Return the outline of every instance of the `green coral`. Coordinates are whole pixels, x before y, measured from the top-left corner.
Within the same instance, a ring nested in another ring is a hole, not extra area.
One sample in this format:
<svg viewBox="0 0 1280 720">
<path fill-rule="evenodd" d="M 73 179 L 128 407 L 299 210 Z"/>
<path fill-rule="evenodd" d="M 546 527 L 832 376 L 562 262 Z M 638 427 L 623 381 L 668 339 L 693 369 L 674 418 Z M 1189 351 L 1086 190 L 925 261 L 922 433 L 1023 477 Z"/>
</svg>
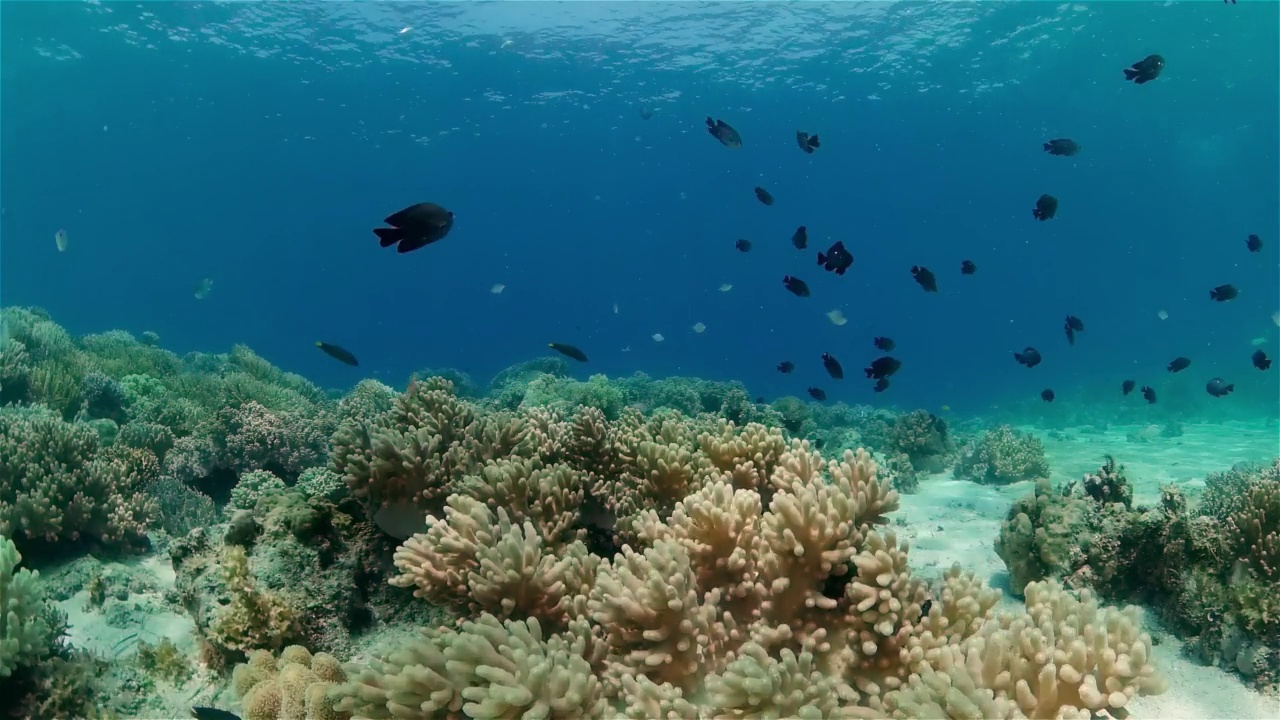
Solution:
<svg viewBox="0 0 1280 720">
<path fill-rule="evenodd" d="M 286 488 L 286 483 L 273 473 L 263 470 L 254 470 L 241 475 L 238 481 L 231 491 L 230 500 L 226 508 L 228 514 L 238 509 L 253 509 L 262 496 L 283 492 Z"/>
<path fill-rule="evenodd" d="M 956 471 L 956 477 L 986 484 L 1006 484 L 1049 477 L 1049 467 L 1042 442 L 1033 435 L 1016 430 L 1007 425 L 1002 425 L 984 433 L 977 439 L 967 444 L 961 451 Z"/>
<path fill-rule="evenodd" d="M 0 534 L 0 678 L 8 678 L 17 668 L 32 665 L 51 652 L 56 636 L 56 630 L 48 620 L 48 612 L 39 584 L 38 571 L 18 568 L 22 558 L 13 542 Z"/>
</svg>

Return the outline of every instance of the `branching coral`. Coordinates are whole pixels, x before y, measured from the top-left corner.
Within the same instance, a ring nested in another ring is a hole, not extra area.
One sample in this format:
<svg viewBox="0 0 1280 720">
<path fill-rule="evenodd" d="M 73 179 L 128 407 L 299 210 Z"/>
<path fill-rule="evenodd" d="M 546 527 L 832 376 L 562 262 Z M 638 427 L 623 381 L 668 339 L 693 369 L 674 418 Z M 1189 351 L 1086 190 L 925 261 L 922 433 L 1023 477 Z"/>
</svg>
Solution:
<svg viewBox="0 0 1280 720">
<path fill-rule="evenodd" d="M 55 630 L 47 620 L 47 611 L 39 584 L 39 572 L 18 568 L 22 558 L 11 540 L 0 534 L 0 678 L 9 677 L 16 669 L 33 664 L 50 652 L 55 638 Z"/>
<path fill-rule="evenodd" d="M 1123 706 L 1134 693 L 1162 689 L 1147 661 L 1148 640 L 1137 633 L 1134 613 L 1103 613 L 1087 594 L 1078 602 L 1056 586 L 1028 586 L 1029 615 L 1003 616 L 993 612 L 999 595 L 954 567 L 933 589 L 910 574 L 907 546 L 882 528 L 898 500 L 865 451 L 849 451 L 829 462 L 803 442 L 794 442 L 779 454 L 765 485 L 738 482 L 740 461 L 717 466 L 709 458 L 766 456 L 704 451 L 719 441 L 692 422 L 669 416 L 605 432 L 592 420 L 590 439 L 580 445 L 568 436 L 576 425 L 546 418 L 537 424 L 566 460 L 569 447 L 604 448 L 633 483 L 688 493 L 667 507 L 663 492 L 636 494 L 645 504 L 631 519 L 637 545 L 602 560 L 588 554 L 578 540 L 559 546 L 539 534 L 548 526 L 514 520 L 470 494 L 451 495 L 443 519 L 428 519 L 429 530 L 408 540 L 395 555 L 402 574 L 394 582 L 429 600 L 452 604 L 476 618 L 457 629 L 438 630 L 359 671 L 337 691 L 341 708 L 361 718 L 585 717 L 894 717 L 951 697 L 936 679 L 948 669 L 981 700 L 1013 717 L 1062 717 L 1096 708 Z M 664 478 L 701 478 L 695 482 L 652 480 L 654 470 Z M 504 484 L 531 474 L 516 472 L 498 479 Z M 654 461 L 658 447 L 668 448 L 662 464 Z M 999 660 L 981 663 L 985 647 Z M 765 489 L 772 494 L 766 510 L 760 498 Z"/>
</svg>

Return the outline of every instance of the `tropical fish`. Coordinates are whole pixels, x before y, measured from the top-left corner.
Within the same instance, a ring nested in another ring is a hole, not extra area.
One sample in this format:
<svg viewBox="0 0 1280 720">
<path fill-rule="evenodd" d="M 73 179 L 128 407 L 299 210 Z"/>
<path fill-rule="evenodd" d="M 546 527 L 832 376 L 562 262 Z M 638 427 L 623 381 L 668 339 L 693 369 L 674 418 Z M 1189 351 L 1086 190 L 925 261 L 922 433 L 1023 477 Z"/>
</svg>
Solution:
<svg viewBox="0 0 1280 720">
<path fill-rule="evenodd" d="M 1055 217 L 1058 206 L 1058 200 L 1053 196 L 1046 194 L 1042 194 L 1038 199 L 1033 210 L 1033 215 L 1037 220 L 1046 221 Z"/>
<path fill-rule="evenodd" d="M 1137 383 L 1133 380 L 1124 380 L 1122 383 L 1122 394 L 1126 396 L 1130 394 L 1134 389 Z"/>
<path fill-rule="evenodd" d="M 433 203 L 425 202 L 412 205 L 389 216 L 384 221 L 391 228 L 375 228 L 374 232 L 379 239 L 381 247 L 385 248 L 397 244 L 397 252 L 403 254 L 436 242 L 447 236 L 453 226 L 454 214 L 442 207 Z"/>
<path fill-rule="evenodd" d="M 896 347 L 896 343 L 891 338 L 878 336 L 873 339 L 873 345 L 878 349 L 887 352 L 893 351 Z"/>
<path fill-rule="evenodd" d="M 1167 367 L 1168 372 L 1175 373 L 1182 371 L 1191 365 L 1191 360 L 1185 357 L 1177 357 L 1168 364 Z"/>
<path fill-rule="evenodd" d="M 1044 389 L 1040 394 L 1041 399 L 1045 402 L 1049 403 L 1053 402 L 1056 396 L 1055 393 L 1052 389 Z"/>
<path fill-rule="evenodd" d="M 742 139 L 738 132 L 732 127 L 722 120 L 714 119 L 709 116 L 706 120 L 708 132 L 720 142 L 724 146 L 734 149 L 738 149 L 742 147 Z"/>
<path fill-rule="evenodd" d="M 750 241 L 746 239 L 738 239 L 735 243 L 735 248 L 740 252 L 746 253 L 751 251 L 752 245 Z"/>
<path fill-rule="evenodd" d="M 798 278 L 789 275 L 784 277 L 783 282 L 787 290 L 799 297 L 810 297 L 810 291 L 806 283 Z"/>
<path fill-rule="evenodd" d="M 826 400 L 827 398 L 825 391 L 820 388 L 814 387 L 809 387 L 807 390 L 808 394 L 814 399 L 821 402 Z"/>
<path fill-rule="evenodd" d="M 897 373 L 902 364 L 900 361 L 888 355 L 875 359 L 864 371 L 868 379 L 880 379 L 889 377 Z"/>
<path fill-rule="evenodd" d="M 873 387 L 873 392 L 879 393 L 887 390 L 890 386 L 890 380 L 886 377 L 877 380 Z"/>
<path fill-rule="evenodd" d="M 581 362 L 588 362 L 588 357 L 584 352 L 575 346 L 556 342 L 550 342 L 547 347 L 571 359 Z"/>
<path fill-rule="evenodd" d="M 935 276 L 927 267 L 915 265 L 911 269 L 911 273 L 916 282 L 927 292 L 937 292 L 938 289 Z"/>
<path fill-rule="evenodd" d="M 961 273 L 964 275 L 972 275 L 976 273 L 977 268 L 975 263 L 970 260 L 963 260 L 961 264 Z"/>
<path fill-rule="evenodd" d="M 236 715 L 235 713 L 210 707 L 197 706 L 192 708 L 193 718 L 196 720 L 241 720 L 240 716 Z"/>
<path fill-rule="evenodd" d="M 825 253 L 817 252 L 817 263 L 825 269 L 838 275 L 844 275 L 853 262 L 854 258 L 841 241 L 836 241 Z"/>
<path fill-rule="evenodd" d="M 1272 360 L 1268 358 L 1265 352 L 1259 349 L 1251 357 L 1252 364 L 1256 369 L 1264 371 L 1270 368 L 1272 364 Z"/>
<path fill-rule="evenodd" d="M 1222 378 L 1216 377 L 1208 382 L 1206 386 L 1207 393 L 1215 397 L 1223 397 L 1234 391 L 1234 384 L 1227 384 Z"/>
<path fill-rule="evenodd" d="M 777 365 L 777 369 L 779 373 L 786 374 L 790 374 L 794 369 L 794 363 L 790 361 L 782 361 Z"/>
<path fill-rule="evenodd" d="M 1216 287 L 1210 290 L 1210 296 L 1212 300 L 1219 302 L 1224 302 L 1232 300 L 1238 297 L 1238 289 L 1233 285 L 1229 284 L 1225 284 Z"/>
<path fill-rule="evenodd" d="M 823 353 L 821 357 L 824 367 L 829 375 L 834 379 L 841 380 L 844 376 L 842 366 L 835 357 L 828 353 Z"/>
<path fill-rule="evenodd" d="M 807 227 L 801 224 L 793 234 L 791 241 L 793 245 L 796 249 L 806 249 L 808 239 L 807 232 Z"/>
<path fill-rule="evenodd" d="M 315 345 L 325 353 L 338 361 L 351 366 L 359 366 L 357 358 L 350 352 L 339 346 L 323 342 L 316 342 Z"/>
<path fill-rule="evenodd" d="M 1043 150 L 1052 155 L 1061 156 L 1074 156 L 1079 152 L 1080 148 L 1079 144 L 1070 139 L 1063 138 L 1049 140 L 1043 144 Z"/>
<path fill-rule="evenodd" d="M 1260 238 L 1257 234 L 1250 234 L 1247 238 L 1246 243 L 1247 249 L 1251 252 L 1258 253 L 1262 248 L 1263 244 Z"/>
<path fill-rule="evenodd" d="M 765 188 L 758 186 L 754 188 L 754 192 L 758 200 L 763 204 L 767 206 L 772 206 L 774 203 L 774 198 Z"/>
<path fill-rule="evenodd" d="M 1143 386 L 1141 389 L 1141 393 L 1146 401 L 1150 404 L 1155 404 L 1157 401 L 1157 396 L 1155 390 L 1149 386 Z"/>
<path fill-rule="evenodd" d="M 796 136 L 797 142 L 800 148 L 807 154 L 811 154 L 820 147 L 820 143 L 819 136 L 815 134 L 811 135 L 802 131 L 797 131 Z"/>
<path fill-rule="evenodd" d="M 1165 66 L 1165 60 L 1161 55 L 1152 54 L 1124 69 L 1125 79 L 1139 85 L 1144 84 L 1159 77 Z"/>
<path fill-rule="evenodd" d="M 1033 347 L 1028 346 L 1021 353 L 1015 352 L 1013 354 L 1016 362 L 1029 368 L 1033 368 L 1043 360 L 1038 350 Z"/>
<path fill-rule="evenodd" d="M 1078 317 L 1071 315 L 1067 315 L 1064 324 L 1064 332 L 1068 340 L 1070 345 L 1074 346 L 1076 333 L 1084 331 L 1084 324 Z"/>
</svg>

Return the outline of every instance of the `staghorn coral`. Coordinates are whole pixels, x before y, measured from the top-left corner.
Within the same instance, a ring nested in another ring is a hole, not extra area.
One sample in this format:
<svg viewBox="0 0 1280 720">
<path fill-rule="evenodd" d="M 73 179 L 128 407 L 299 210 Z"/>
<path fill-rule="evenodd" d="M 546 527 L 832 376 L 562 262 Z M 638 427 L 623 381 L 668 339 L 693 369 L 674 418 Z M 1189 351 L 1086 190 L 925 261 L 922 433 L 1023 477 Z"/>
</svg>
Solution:
<svg viewBox="0 0 1280 720">
<path fill-rule="evenodd" d="M 987 484 L 1005 484 L 1048 477 L 1049 469 L 1041 441 L 1033 435 L 1015 430 L 1009 426 L 1003 425 L 984 433 L 961 449 L 956 469 L 956 477 Z"/>
<path fill-rule="evenodd" d="M 1078 602 L 1056 586 L 1028 585 L 1028 614 L 1004 616 L 993 611 L 1000 595 L 954 567 L 932 588 L 910 574 L 907 545 L 880 529 L 898 500 L 863 450 L 827 462 L 805 442 L 793 442 L 781 453 L 767 482 L 773 498 L 763 511 L 760 488 L 738 487 L 732 473 L 714 470 L 667 511 L 658 498 L 633 516 L 638 547 L 626 547 L 594 568 L 594 580 L 572 576 L 547 557 L 536 523 L 517 524 L 480 500 L 460 493 L 450 497 L 445 520 L 429 520 L 429 530 L 412 538 L 397 552 L 398 584 L 414 587 L 416 595 L 467 609 L 477 618 L 456 629 L 435 630 L 363 668 L 352 667 L 352 681 L 335 690 L 340 706 L 357 718 L 516 717 L 531 711 L 543 717 L 916 717 L 903 710 L 950 697 L 933 698 L 939 668 L 954 668 L 957 680 L 1014 717 L 1068 717 L 1093 708 L 1123 706 L 1133 694 L 1162 689 L 1145 656 L 1149 641 L 1137 634 L 1135 613 L 1103 613 L 1087 594 Z M 667 417 L 618 428 L 621 467 L 631 464 L 630 448 L 686 444 L 685 464 L 707 460 L 693 434 L 698 422 Z M 1053 687 L 1044 685 L 1046 646 L 1074 661 Z M 562 672 L 558 706 L 546 701 L 544 679 L 552 666 Z M 1001 668 L 972 665 L 988 646 L 1000 658 Z M 560 560 L 589 558 L 575 541 L 559 553 Z M 494 576 L 508 584 L 495 596 L 486 584 Z M 1030 637 L 1034 645 L 1018 646 L 1013 637 Z M 1076 638 L 1087 650 L 1080 658 Z"/>
</svg>

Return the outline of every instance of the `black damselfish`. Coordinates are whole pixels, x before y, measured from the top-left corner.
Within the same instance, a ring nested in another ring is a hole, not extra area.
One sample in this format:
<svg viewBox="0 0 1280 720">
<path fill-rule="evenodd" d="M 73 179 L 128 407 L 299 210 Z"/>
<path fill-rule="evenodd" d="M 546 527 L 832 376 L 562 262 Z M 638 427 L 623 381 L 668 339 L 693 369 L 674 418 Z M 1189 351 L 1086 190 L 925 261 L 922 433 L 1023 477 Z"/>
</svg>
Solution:
<svg viewBox="0 0 1280 720">
<path fill-rule="evenodd" d="M 424 202 L 412 205 L 387 217 L 384 222 L 391 228 L 375 228 L 373 232 L 379 239 L 381 247 L 397 246 L 397 252 L 403 254 L 436 242 L 447 236 L 453 226 L 454 214 L 439 205 Z"/>
<path fill-rule="evenodd" d="M 810 297 L 810 291 L 806 283 L 798 278 L 789 275 L 784 277 L 783 282 L 787 290 L 798 297 Z"/>
<path fill-rule="evenodd" d="M 1046 194 L 1042 194 L 1037 200 L 1035 207 L 1033 210 L 1033 215 L 1037 220 L 1046 221 L 1055 217 L 1058 207 L 1058 201 L 1056 197 Z"/>
<path fill-rule="evenodd" d="M 1142 386 L 1141 392 L 1145 400 L 1150 404 L 1155 404 L 1157 401 L 1157 396 L 1155 390 L 1149 386 Z"/>
<path fill-rule="evenodd" d="M 1126 396 L 1130 394 L 1134 390 L 1136 386 L 1136 382 L 1133 380 L 1124 380 L 1122 383 L 1122 394 Z"/>
<path fill-rule="evenodd" d="M 763 204 L 767 206 L 772 206 L 774 203 L 774 198 L 765 188 L 758 186 L 754 188 L 754 192 L 758 200 Z"/>
<path fill-rule="evenodd" d="M 825 253 L 817 252 L 817 263 L 825 269 L 838 275 L 844 275 L 853 262 L 853 256 L 844 246 L 842 241 L 836 241 Z"/>
<path fill-rule="evenodd" d="M 868 379 L 881 379 L 889 377 L 897 373 L 902 364 L 900 361 L 888 355 L 875 359 L 864 371 Z"/>
<path fill-rule="evenodd" d="M 821 357 L 824 367 L 829 375 L 834 379 L 838 380 L 843 379 L 844 375 L 843 370 L 841 365 L 835 357 L 828 353 L 824 353 Z"/>
<path fill-rule="evenodd" d="M 794 369 L 794 363 L 790 361 L 782 361 L 777 365 L 777 369 L 779 373 L 786 374 L 790 374 Z"/>
<path fill-rule="evenodd" d="M 799 146 L 806 154 L 811 154 L 820 147 L 819 135 L 815 134 L 811 135 L 802 131 L 797 131 L 796 138 Z"/>
<path fill-rule="evenodd" d="M 964 275 L 972 275 L 976 273 L 977 268 L 975 263 L 970 260 L 963 260 L 961 264 L 961 273 Z"/>
<path fill-rule="evenodd" d="M 738 132 L 732 127 L 722 120 L 707 117 L 706 122 L 709 134 L 716 138 L 721 144 L 732 149 L 738 149 L 742 147 L 742 139 Z"/>
<path fill-rule="evenodd" d="M 1017 352 L 1012 353 L 1017 363 L 1032 368 L 1041 363 L 1042 359 L 1041 355 L 1038 350 L 1033 347 L 1027 346 L 1021 353 Z"/>
<path fill-rule="evenodd" d="M 1234 384 L 1227 384 L 1222 378 L 1216 377 L 1208 382 L 1206 386 L 1206 392 L 1215 397 L 1223 397 L 1234 391 Z"/>
<path fill-rule="evenodd" d="M 1188 358 L 1179 356 L 1181 357 L 1177 357 L 1168 364 L 1167 369 L 1170 373 L 1176 373 L 1188 368 L 1191 364 L 1191 360 Z"/>
<path fill-rule="evenodd" d="M 751 251 L 752 245 L 750 241 L 746 239 L 738 239 L 735 243 L 735 248 L 740 252 L 746 253 Z"/>
<path fill-rule="evenodd" d="M 1046 402 L 1053 402 L 1056 396 L 1054 391 L 1051 389 L 1044 389 L 1040 394 L 1041 399 Z"/>
<path fill-rule="evenodd" d="M 1272 360 L 1268 358 L 1265 352 L 1259 349 L 1253 354 L 1251 359 L 1253 366 L 1259 370 L 1268 370 L 1272 364 Z"/>
<path fill-rule="evenodd" d="M 927 268 L 923 266 L 916 265 L 911 268 L 911 273 L 916 282 L 927 292 L 937 292 L 938 288 L 935 275 Z"/>
<path fill-rule="evenodd" d="M 1062 156 L 1074 156 L 1080 151 L 1080 145 L 1073 140 L 1065 138 L 1049 140 L 1043 144 L 1043 149 L 1051 155 Z"/>
<path fill-rule="evenodd" d="M 809 387 L 807 390 L 808 394 L 814 399 L 820 401 L 825 401 L 827 398 L 825 391 L 820 388 L 814 387 Z"/>
<path fill-rule="evenodd" d="M 1238 297 L 1239 291 L 1234 285 L 1229 284 L 1225 284 L 1216 287 L 1210 290 L 1210 295 L 1211 299 L 1217 302 L 1224 302 L 1232 300 Z"/>
<path fill-rule="evenodd" d="M 1246 243 L 1247 249 L 1251 252 L 1257 253 L 1261 251 L 1263 244 L 1261 238 L 1256 234 L 1250 234 L 1247 238 Z"/>
<path fill-rule="evenodd" d="M 1124 69 L 1125 79 L 1139 85 L 1144 84 L 1159 77 L 1165 66 L 1165 60 L 1161 55 L 1152 54 Z"/>
<path fill-rule="evenodd" d="M 807 234 L 807 227 L 801 224 L 793 234 L 791 241 L 794 247 L 802 250 L 807 248 L 808 237 Z"/>
<path fill-rule="evenodd" d="M 893 351 L 897 345 L 892 339 L 887 337 L 878 336 L 873 339 L 873 344 L 878 349 L 887 352 Z"/>
</svg>

